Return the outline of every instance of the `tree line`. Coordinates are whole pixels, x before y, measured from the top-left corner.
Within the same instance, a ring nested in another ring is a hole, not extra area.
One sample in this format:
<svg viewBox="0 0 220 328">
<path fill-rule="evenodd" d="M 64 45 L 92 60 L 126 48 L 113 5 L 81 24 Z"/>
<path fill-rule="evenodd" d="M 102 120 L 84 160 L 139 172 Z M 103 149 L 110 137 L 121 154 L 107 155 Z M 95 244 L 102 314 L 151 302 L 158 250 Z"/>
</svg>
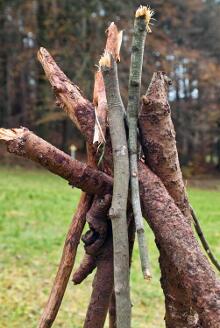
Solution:
<svg viewBox="0 0 220 328">
<path fill-rule="evenodd" d="M 126 99 L 133 21 L 128 19 L 139 5 L 139 1 L 129 0 L 125 2 L 108 0 L 104 1 L 94 0 L 87 1 L 55 0 L 12 0 L 0 2 L 0 125 L 5 127 L 26 126 L 57 146 L 67 151 L 73 142 L 80 150 L 84 149 L 85 143 L 63 113 L 56 107 L 52 93 L 45 79 L 43 71 L 35 56 L 40 45 L 46 47 L 52 54 L 63 70 L 68 73 L 69 78 L 78 84 L 88 98 L 92 99 L 94 75 L 100 55 L 100 49 L 104 49 L 104 39 L 103 32 L 111 21 L 115 21 L 119 27 L 124 29 L 120 63 L 121 89 L 122 97 Z M 169 92 L 169 99 L 171 103 L 173 117 L 177 132 L 177 143 L 180 159 L 182 164 L 190 167 L 194 170 L 203 169 L 210 166 L 220 168 L 220 58 L 220 1 L 185 0 L 155 0 L 153 1 L 143 1 L 143 5 L 149 4 L 155 11 L 152 32 L 147 41 L 148 55 L 144 58 L 143 73 L 143 87 L 142 94 L 144 94 L 154 71 L 160 70 L 166 72 L 173 82 Z"/>
</svg>

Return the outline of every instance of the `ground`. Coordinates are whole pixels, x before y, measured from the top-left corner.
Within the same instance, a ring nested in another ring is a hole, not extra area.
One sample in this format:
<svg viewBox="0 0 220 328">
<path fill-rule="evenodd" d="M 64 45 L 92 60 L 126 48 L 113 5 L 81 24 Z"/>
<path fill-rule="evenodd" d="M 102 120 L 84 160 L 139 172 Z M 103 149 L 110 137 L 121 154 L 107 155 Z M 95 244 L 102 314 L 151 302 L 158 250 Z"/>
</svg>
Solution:
<svg viewBox="0 0 220 328">
<path fill-rule="evenodd" d="M 76 189 L 71 189 L 65 181 L 45 171 L 0 167 L 0 314 L 0 328 L 35 328 L 49 293 L 58 265 L 66 232 L 76 207 L 80 192 Z M 159 282 L 160 274 L 158 264 L 158 255 L 151 231 L 147 227 L 147 234 L 150 251 L 150 256 L 153 277 L 150 283 L 142 279 L 138 255 L 137 246 L 135 248 L 131 276 L 131 283 L 133 310 L 132 328 L 164 328 L 163 318 L 164 314 L 163 297 Z M 215 254 L 220 258 L 220 183 L 214 183 L 207 189 L 189 188 L 190 199 L 192 204 L 199 216 L 205 233 Z M 78 328 L 82 327 L 90 294 L 92 277 L 89 277 L 82 285 L 74 286 L 70 283 L 54 327 Z M 77 259 L 77 264 L 84 253 L 81 247 Z"/>
</svg>

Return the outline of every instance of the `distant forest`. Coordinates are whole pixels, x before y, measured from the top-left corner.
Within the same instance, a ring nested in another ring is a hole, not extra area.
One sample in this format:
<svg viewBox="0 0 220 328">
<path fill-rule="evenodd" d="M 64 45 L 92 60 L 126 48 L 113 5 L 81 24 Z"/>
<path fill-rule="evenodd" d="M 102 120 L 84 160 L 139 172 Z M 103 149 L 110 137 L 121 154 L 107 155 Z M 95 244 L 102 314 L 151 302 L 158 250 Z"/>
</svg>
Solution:
<svg viewBox="0 0 220 328">
<path fill-rule="evenodd" d="M 7 127 L 25 126 L 68 153 L 71 143 L 81 150 L 86 146 L 75 128 L 62 111 L 56 107 L 53 93 L 36 58 L 37 49 L 41 46 L 47 48 L 70 79 L 76 83 L 88 98 L 92 101 L 94 73 L 105 44 L 105 30 L 113 20 L 124 32 L 119 69 L 122 95 L 126 105 L 128 77 L 133 19 L 131 17 L 141 1 L 89 0 L 22 0 L 0 1 L 0 126 Z M 211 167 L 220 169 L 220 1 L 208 0 L 156 0 L 141 2 L 144 5 L 150 5 L 155 12 L 151 33 L 147 38 L 146 52 L 143 71 L 143 95 L 146 90 L 154 71 L 161 70 L 166 72 L 173 82 L 169 92 L 173 118 L 177 133 L 177 143 L 182 164 L 196 170 Z"/>
</svg>

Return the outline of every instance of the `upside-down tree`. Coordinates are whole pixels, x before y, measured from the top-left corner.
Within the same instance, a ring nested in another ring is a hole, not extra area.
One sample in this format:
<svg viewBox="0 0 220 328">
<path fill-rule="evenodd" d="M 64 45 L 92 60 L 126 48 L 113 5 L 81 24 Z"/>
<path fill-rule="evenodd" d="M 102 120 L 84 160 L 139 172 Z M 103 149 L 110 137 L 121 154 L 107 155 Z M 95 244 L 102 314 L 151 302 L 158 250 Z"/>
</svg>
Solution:
<svg viewBox="0 0 220 328">
<path fill-rule="evenodd" d="M 78 87 L 67 78 L 46 49 L 40 48 L 38 58 L 42 66 L 55 94 L 58 106 L 64 110 L 85 138 L 87 145 L 87 164 L 77 161 L 25 128 L 11 129 L 0 129 L 0 139 L 6 143 L 8 152 L 33 160 L 55 174 L 67 180 L 70 185 L 81 189 L 82 193 L 77 210 L 68 231 L 61 260 L 49 298 L 40 320 L 39 328 L 47 328 L 52 326 L 58 312 L 74 265 L 77 249 L 80 239 L 84 242 L 85 254 L 80 265 L 73 274 L 72 280 L 74 284 L 79 284 L 92 272 L 96 270 L 91 297 L 84 324 L 85 328 L 103 328 L 109 310 L 109 327 L 126 328 L 131 327 L 131 306 L 129 284 L 129 274 L 136 229 L 141 263 L 144 279 L 150 279 L 150 271 L 146 239 L 142 217 L 144 217 L 154 233 L 156 244 L 160 253 L 161 283 L 165 298 L 165 322 L 167 328 L 220 328 L 220 284 L 207 258 L 202 252 L 193 232 L 192 221 L 195 216 L 189 203 L 179 163 L 174 130 L 167 95 L 171 81 L 164 72 L 155 72 L 145 95 L 140 99 L 140 92 L 144 47 L 147 33 L 151 31 L 149 26 L 152 12 L 149 8 L 140 6 L 136 12 L 135 17 L 128 90 L 128 99 L 126 109 L 121 99 L 117 69 L 120 59 L 120 48 L 122 40 L 122 31 L 118 31 L 117 26 L 112 22 L 107 30 L 107 40 L 104 53 L 99 62 L 98 69 L 95 76 L 93 103 L 86 99 Z M 82 236 L 86 221 L 90 229 Z"/>
</svg>

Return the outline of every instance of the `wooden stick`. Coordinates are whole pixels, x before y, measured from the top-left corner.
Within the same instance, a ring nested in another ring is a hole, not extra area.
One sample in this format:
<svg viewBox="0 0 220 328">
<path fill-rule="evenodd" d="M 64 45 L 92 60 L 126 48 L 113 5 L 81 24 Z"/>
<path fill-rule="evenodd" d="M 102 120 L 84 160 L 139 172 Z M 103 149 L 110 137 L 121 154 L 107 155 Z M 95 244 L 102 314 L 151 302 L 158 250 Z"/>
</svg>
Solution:
<svg viewBox="0 0 220 328">
<path fill-rule="evenodd" d="M 112 204 L 109 214 L 112 224 L 114 252 L 114 282 L 116 298 L 117 318 L 117 326 L 121 328 L 129 328 L 131 323 L 131 307 L 129 285 L 129 256 L 128 235 L 126 214 L 128 193 L 129 171 L 129 167 L 127 143 L 124 121 L 124 110 L 119 89 L 116 62 L 108 52 L 101 58 L 99 62 L 103 75 L 109 111 L 109 124 L 113 151 L 114 169 L 114 182 Z"/>
<path fill-rule="evenodd" d="M 77 187 L 90 194 L 98 193 L 100 195 L 107 194 L 112 192 L 112 178 L 103 173 L 92 168 L 86 164 L 73 159 L 71 157 L 37 136 L 26 128 L 22 128 L 18 129 L 0 129 L 0 140 L 4 141 L 7 145 L 7 150 L 11 153 L 28 158 L 40 164 L 53 173 L 67 180 L 70 185 Z"/>
<path fill-rule="evenodd" d="M 128 95 L 128 101 L 127 112 L 129 132 L 129 148 L 130 170 L 131 191 L 132 199 L 132 204 L 135 221 L 138 240 L 140 258 L 143 275 L 145 279 L 151 279 L 149 260 L 147 244 L 145 235 L 143 219 L 141 210 L 139 190 L 139 186 L 137 168 L 137 155 L 138 151 L 137 142 L 137 123 L 140 100 L 140 94 L 143 60 L 144 48 L 147 31 L 148 22 L 145 20 L 148 16 L 152 17 L 152 12 L 149 8 L 140 6 L 136 12 L 134 26 L 134 31 L 132 45 L 131 59 L 129 80 Z"/>
<path fill-rule="evenodd" d="M 215 256 L 212 251 L 208 243 L 208 242 L 205 237 L 199 222 L 199 220 L 193 208 L 190 205 L 191 212 L 193 219 L 195 228 L 197 233 L 204 248 L 208 256 L 215 267 L 220 271 L 220 264 Z"/>
<path fill-rule="evenodd" d="M 63 250 L 63 254 L 61 260 L 56 276 L 51 293 L 40 320 L 38 328 L 47 328 L 51 327 L 55 319 L 59 309 L 64 294 L 74 265 L 77 249 L 80 239 L 85 223 L 86 214 L 91 204 L 91 196 L 86 194 L 82 194 L 80 201 L 69 230 L 66 239 Z"/>
</svg>

